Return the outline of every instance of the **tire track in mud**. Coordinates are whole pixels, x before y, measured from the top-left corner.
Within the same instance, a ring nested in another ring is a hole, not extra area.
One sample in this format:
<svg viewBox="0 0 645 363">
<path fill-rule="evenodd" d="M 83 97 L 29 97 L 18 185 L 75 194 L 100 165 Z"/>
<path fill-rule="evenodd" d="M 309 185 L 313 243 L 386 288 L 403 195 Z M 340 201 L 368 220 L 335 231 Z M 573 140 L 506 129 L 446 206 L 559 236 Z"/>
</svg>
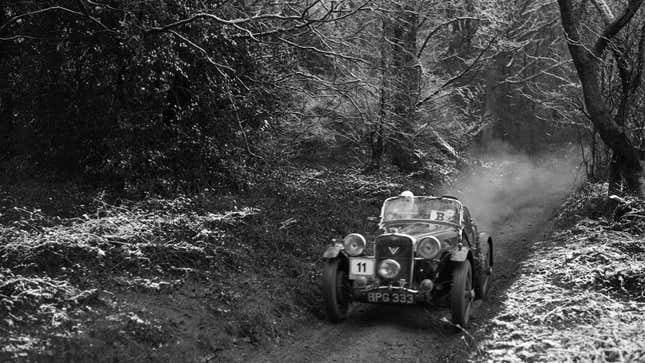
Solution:
<svg viewBox="0 0 645 363">
<path fill-rule="evenodd" d="M 498 310 L 504 299 L 504 293 L 515 277 L 520 263 L 527 256 L 533 242 L 544 238 L 551 228 L 551 218 L 566 196 L 568 189 L 543 195 L 532 204 L 527 204 L 517 208 L 503 220 L 495 223 L 491 228 L 495 241 L 495 263 L 493 283 L 487 301 L 476 302 L 468 334 L 458 331 L 449 323 L 450 315 L 448 308 L 426 308 L 422 306 L 405 307 L 397 306 L 361 304 L 355 305 L 348 320 L 336 325 L 318 320 L 304 323 L 298 328 L 293 336 L 272 347 L 243 352 L 227 358 L 232 361 L 245 362 L 441 362 L 466 361 L 477 349 L 477 342 L 485 332 L 485 324 Z"/>
</svg>

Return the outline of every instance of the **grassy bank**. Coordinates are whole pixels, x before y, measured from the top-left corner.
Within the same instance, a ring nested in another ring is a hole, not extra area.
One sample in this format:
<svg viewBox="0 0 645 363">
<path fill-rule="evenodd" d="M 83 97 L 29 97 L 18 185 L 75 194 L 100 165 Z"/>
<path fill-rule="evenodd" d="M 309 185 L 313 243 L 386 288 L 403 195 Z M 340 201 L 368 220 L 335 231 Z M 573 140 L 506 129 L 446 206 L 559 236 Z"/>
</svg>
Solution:
<svg viewBox="0 0 645 363">
<path fill-rule="evenodd" d="M 556 221 L 556 232 L 549 238 L 536 244 L 529 257 L 522 265 L 519 276 L 506 292 L 505 302 L 485 330 L 486 339 L 479 344 L 478 354 L 473 359 L 483 361 L 641 361 L 645 358 L 645 344 L 642 339 L 645 323 L 643 312 L 645 308 L 645 246 L 643 233 L 645 229 L 645 201 L 630 198 L 620 201 L 617 208 L 606 203 L 606 185 L 587 185 L 569 199 L 560 212 Z"/>
</svg>

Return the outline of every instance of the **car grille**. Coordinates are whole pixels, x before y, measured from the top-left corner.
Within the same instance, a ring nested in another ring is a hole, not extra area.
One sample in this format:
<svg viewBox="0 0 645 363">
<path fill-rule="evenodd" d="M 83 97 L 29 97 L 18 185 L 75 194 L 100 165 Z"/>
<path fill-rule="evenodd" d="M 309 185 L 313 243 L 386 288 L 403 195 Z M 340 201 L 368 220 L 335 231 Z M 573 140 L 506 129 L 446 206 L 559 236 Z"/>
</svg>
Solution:
<svg viewBox="0 0 645 363">
<path fill-rule="evenodd" d="M 401 268 L 399 274 L 392 279 L 396 281 L 404 279 L 409 283 L 411 280 L 411 270 L 414 254 L 412 239 L 408 237 L 399 235 L 387 235 L 377 237 L 375 243 L 375 256 L 377 268 L 382 260 L 389 259 L 394 259 L 400 264 Z"/>
</svg>

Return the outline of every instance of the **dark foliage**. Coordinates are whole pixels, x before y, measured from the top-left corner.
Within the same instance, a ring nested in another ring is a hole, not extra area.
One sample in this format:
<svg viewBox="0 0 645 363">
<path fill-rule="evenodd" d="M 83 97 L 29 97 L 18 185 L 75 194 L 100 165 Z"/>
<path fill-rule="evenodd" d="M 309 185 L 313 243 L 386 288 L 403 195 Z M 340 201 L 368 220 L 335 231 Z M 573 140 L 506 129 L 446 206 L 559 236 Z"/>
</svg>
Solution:
<svg viewBox="0 0 645 363">
<path fill-rule="evenodd" d="M 59 1 L 54 4 L 68 10 L 54 10 L 10 21 L 12 17 L 42 8 L 42 3 L 22 2 L 3 5 L 0 9 L 0 34 L 23 35 L 11 41 L 0 41 L 0 99 L 2 138 L 1 159 L 11 161 L 12 166 L 34 174 L 44 173 L 60 177 L 81 176 L 96 183 L 113 185 L 121 189 L 144 186 L 150 190 L 170 190 L 200 184 L 220 184 L 230 187 L 239 187 L 239 171 L 248 161 L 256 130 L 265 126 L 269 115 L 276 106 L 270 85 L 248 86 L 253 79 L 261 79 L 266 67 L 256 56 L 254 45 L 242 40 L 233 40 L 216 24 L 208 28 L 187 26 L 183 30 L 189 39 L 198 39 L 201 48 L 209 54 L 218 55 L 218 59 L 211 59 L 173 33 L 154 31 L 155 26 L 176 21 L 187 16 L 191 8 L 182 1 L 143 2 L 111 1 L 107 6 L 74 1 Z"/>
</svg>

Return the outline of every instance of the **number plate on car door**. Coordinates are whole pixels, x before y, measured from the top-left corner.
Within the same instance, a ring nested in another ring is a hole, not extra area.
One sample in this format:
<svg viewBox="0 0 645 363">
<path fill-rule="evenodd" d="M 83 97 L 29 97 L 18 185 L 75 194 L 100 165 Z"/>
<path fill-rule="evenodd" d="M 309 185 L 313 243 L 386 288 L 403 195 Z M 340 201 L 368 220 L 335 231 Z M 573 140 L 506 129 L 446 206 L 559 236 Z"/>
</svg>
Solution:
<svg viewBox="0 0 645 363">
<path fill-rule="evenodd" d="M 350 274 L 349 279 L 355 279 L 361 276 L 373 276 L 374 274 L 375 260 L 368 258 L 357 258 L 351 257 L 349 263 L 350 261 Z"/>
</svg>

